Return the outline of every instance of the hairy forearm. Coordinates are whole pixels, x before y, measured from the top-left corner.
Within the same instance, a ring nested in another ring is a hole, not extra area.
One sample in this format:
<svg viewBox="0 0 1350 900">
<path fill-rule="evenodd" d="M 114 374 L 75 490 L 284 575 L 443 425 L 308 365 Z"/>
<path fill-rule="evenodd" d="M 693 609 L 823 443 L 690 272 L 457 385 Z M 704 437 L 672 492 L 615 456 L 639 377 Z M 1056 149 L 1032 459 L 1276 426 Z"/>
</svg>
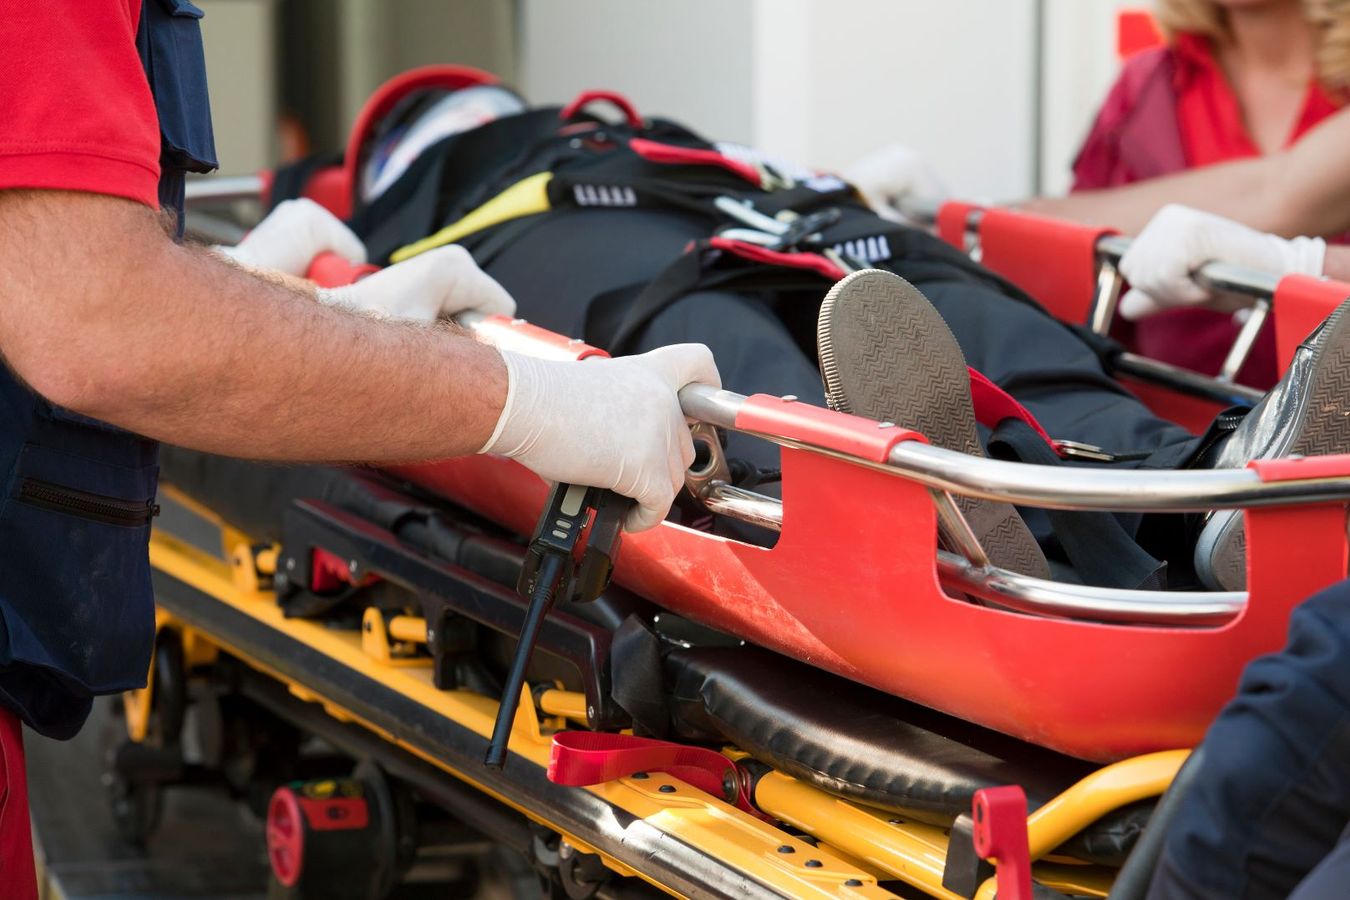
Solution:
<svg viewBox="0 0 1350 900">
<path fill-rule="evenodd" d="M 447 327 L 431 328 L 377 320 L 317 304 L 307 291 L 258 277 L 203 250 L 173 245 L 160 231 L 152 213 L 122 200 L 36 192 L 0 197 L 0 345 L 12 367 L 38 390 L 62 405 L 152 437 L 201 450 L 261 459 L 383 462 L 448 456 L 476 451 L 490 435 L 505 400 L 507 375 L 497 351 Z"/>
</svg>

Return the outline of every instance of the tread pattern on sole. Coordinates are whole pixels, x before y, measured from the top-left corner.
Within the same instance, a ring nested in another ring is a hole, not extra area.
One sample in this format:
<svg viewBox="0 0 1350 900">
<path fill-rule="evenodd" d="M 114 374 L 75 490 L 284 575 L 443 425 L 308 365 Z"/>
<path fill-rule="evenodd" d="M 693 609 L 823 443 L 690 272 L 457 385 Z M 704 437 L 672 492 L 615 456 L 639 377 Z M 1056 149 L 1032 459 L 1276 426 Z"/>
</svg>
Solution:
<svg viewBox="0 0 1350 900">
<path fill-rule="evenodd" d="M 891 422 L 923 433 L 933 444 L 975 456 L 983 456 L 970 395 L 966 363 L 953 335 L 939 314 L 915 287 L 895 274 L 878 270 L 864 270 L 850 274 L 833 287 L 822 304 L 818 326 L 818 347 L 827 400 L 832 408 Z M 1049 569 L 1041 549 L 1014 507 L 1010 504 L 958 496 L 957 502 L 994 565 L 1036 577 L 1049 578 Z"/>
</svg>

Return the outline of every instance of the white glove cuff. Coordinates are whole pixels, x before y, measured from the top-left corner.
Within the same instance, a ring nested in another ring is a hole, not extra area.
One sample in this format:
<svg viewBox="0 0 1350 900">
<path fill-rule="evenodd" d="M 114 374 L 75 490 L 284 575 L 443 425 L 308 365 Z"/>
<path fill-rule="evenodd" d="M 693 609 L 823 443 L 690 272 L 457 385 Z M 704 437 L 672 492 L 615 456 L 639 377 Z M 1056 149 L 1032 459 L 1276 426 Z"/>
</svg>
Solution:
<svg viewBox="0 0 1350 900">
<path fill-rule="evenodd" d="M 1288 242 L 1289 258 L 1290 264 L 1287 271 L 1313 276 L 1321 276 L 1324 272 L 1326 249 L 1326 241 L 1319 237 L 1295 237 Z"/>
<path fill-rule="evenodd" d="M 229 246 L 217 244 L 211 246 L 210 250 L 215 253 L 228 259 L 237 264 L 250 268 L 256 267 L 255 263 L 250 259 L 248 253 L 237 246 Z"/>
<path fill-rule="evenodd" d="M 539 377 L 542 373 L 534 372 L 532 364 L 539 361 L 530 357 L 503 350 L 499 350 L 506 369 L 507 377 L 507 392 L 503 407 L 492 434 L 477 453 L 495 452 L 510 456 L 519 451 L 522 442 L 518 439 L 514 440 L 505 437 L 516 406 L 528 389 L 525 386 L 532 376 Z"/>
</svg>

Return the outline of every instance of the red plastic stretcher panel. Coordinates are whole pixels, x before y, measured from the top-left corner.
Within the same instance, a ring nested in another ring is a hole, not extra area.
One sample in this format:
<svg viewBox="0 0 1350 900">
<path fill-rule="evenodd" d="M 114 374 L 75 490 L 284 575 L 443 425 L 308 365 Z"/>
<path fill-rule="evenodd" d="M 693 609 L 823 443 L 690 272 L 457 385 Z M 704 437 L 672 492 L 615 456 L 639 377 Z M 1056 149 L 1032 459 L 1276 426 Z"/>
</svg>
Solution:
<svg viewBox="0 0 1350 900">
<path fill-rule="evenodd" d="M 1028 616 L 975 605 L 946 595 L 936 578 L 936 516 L 926 487 L 894 475 L 803 450 L 783 449 L 783 528 L 774 548 L 754 546 L 669 524 L 626 538 L 618 563 L 616 581 L 678 613 L 833 672 L 1035 743 L 1089 759 L 1106 760 L 1197 743 L 1217 709 L 1232 695 L 1244 663 L 1281 645 L 1291 609 L 1310 593 L 1346 576 L 1344 510 L 1338 506 L 1248 511 L 1250 603 L 1245 615 L 1219 628 L 1132 627 Z M 526 535 L 545 500 L 545 484 L 516 464 L 500 458 L 473 457 L 398 468 L 393 471 Z M 772 410 L 774 431 L 833 441 L 811 406 L 755 397 L 756 418 Z M 1268 480 L 1350 474 L 1350 458 L 1337 456 L 1298 466 L 1263 464 L 1257 469 Z M 857 450 L 844 428 L 838 450 Z"/>
</svg>

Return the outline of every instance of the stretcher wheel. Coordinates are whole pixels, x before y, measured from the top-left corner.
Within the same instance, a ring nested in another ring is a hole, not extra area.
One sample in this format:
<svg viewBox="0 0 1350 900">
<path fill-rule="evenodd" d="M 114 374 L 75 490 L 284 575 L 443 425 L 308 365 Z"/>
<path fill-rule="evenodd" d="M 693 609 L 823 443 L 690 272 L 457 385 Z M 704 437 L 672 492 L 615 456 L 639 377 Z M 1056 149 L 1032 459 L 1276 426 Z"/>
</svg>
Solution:
<svg viewBox="0 0 1350 900">
<path fill-rule="evenodd" d="M 265 828 L 268 858 L 272 873 L 270 900 L 383 900 L 390 895 L 416 852 L 411 822 L 405 820 L 390 784 L 378 767 L 364 762 L 351 777 L 289 783 L 275 790 L 267 807 Z"/>
<path fill-rule="evenodd" d="M 135 846 L 143 845 L 157 828 L 162 814 L 164 784 L 177 778 L 182 769 L 181 740 L 187 702 L 186 678 L 181 641 L 176 633 L 162 630 L 156 641 L 150 700 L 151 704 L 144 739 L 138 743 L 128 739 L 120 722 L 112 724 L 115 730 L 105 753 L 105 785 L 110 811 L 119 836 Z"/>
</svg>

